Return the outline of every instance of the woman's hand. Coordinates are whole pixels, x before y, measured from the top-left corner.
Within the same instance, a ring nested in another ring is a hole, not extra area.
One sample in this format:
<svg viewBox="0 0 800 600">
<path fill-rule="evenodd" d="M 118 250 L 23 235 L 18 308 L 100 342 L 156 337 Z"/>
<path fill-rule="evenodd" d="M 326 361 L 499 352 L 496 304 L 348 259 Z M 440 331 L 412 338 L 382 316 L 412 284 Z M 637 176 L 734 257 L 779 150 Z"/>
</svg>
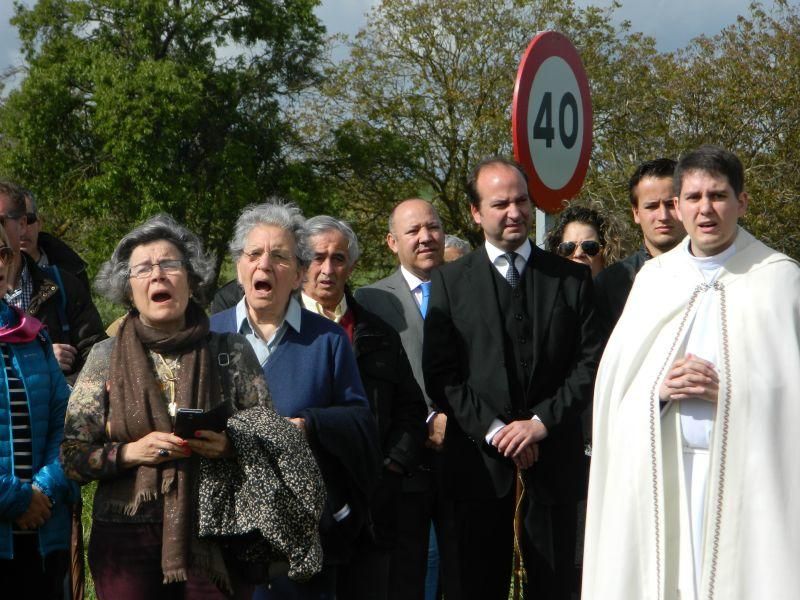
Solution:
<svg viewBox="0 0 800 600">
<path fill-rule="evenodd" d="M 195 438 L 185 440 L 191 450 L 195 452 L 199 455 L 211 459 L 229 457 L 233 455 L 233 447 L 225 431 L 217 433 L 210 430 L 199 430 L 195 432 Z"/>
<path fill-rule="evenodd" d="M 172 460 L 185 458 L 191 455 L 191 451 L 186 441 L 171 433 L 154 431 L 134 442 L 124 444 L 120 449 L 120 463 L 124 469 L 142 465 L 157 465 Z"/>
</svg>

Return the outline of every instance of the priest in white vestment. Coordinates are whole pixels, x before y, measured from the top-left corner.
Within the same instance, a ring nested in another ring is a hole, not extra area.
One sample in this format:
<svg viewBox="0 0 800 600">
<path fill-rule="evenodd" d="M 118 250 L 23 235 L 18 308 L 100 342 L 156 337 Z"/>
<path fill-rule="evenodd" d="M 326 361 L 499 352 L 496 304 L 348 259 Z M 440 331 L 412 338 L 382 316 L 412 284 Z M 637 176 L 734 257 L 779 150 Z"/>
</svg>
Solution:
<svg viewBox="0 0 800 600">
<path fill-rule="evenodd" d="M 800 597 L 800 289 L 800 269 L 796 261 L 765 246 L 737 224 L 748 205 L 741 162 L 730 151 L 706 145 L 682 157 L 675 174 L 678 213 L 689 235 L 678 247 L 647 262 L 636 279 L 624 311 L 605 349 L 595 385 L 593 441 L 583 576 L 583 600 L 794 600 Z"/>
</svg>

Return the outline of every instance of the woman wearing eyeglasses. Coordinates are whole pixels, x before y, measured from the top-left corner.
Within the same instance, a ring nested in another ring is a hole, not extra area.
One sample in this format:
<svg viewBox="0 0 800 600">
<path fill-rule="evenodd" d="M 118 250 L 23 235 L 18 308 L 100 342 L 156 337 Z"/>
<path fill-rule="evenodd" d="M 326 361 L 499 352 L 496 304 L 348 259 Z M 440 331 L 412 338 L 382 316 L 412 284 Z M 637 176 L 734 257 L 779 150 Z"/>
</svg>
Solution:
<svg viewBox="0 0 800 600">
<path fill-rule="evenodd" d="M 0 299 L 0 352 L 4 366 L 0 378 L 0 504 L 0 590 L 22 589 L 29 598 L 58 599 L 63 598 L 63 584 L 67 569 L 71 527 L 70 504 L 76 500 L 78 489 L 66 479 L 59 461 L 58 452 L 63 433 L 63 423 L 69 390 L 54 355 L 51 344 L 39 321 Z M 4 229 L 0 226 L 0 289 L 5 290 L 8 284 L 8 274 L 14 255 Z"/>
<path fill-rule="evenodd" d="M 548 250 L 569 259 L 589 266 L 594 277 L 607 266 L 616 261 L 619 255 L 619 242 L 615 236 L 610 236 L 608 219 L 595 210 L 581 206 L 570 206 L 561 213 L 558 224 L 548 235 L 546 242 Z"/>
<path fill-rule="evenodd" d="M 271 404 L 258 360 L 244 337 L 209 333 L 209 320 L 197 300 L 213 275 L 212 262 L 204 255 L 199 238 L 164 214 L 150 219 L 124 237 L 97 276 L 96 288 L 110 300 L 129 308 L 114 337 L 95 345 L 71 395 L 65 423 L 62 459 L 67 476 L 83 484 L 98 479 L 88 557 L 98 597 L 115 599 L 154 598 L 224 598 L 246 592 L 228 568 L 218 547 L 197 538 L 195 524 L 197 463 L 192 457 L 199 456 L 214 461 L 233 455 L 232 442 L 226 431 L 199 430 L 185 440 L 172 433 L 176 412 L 183 408 L 210 410 L 225 404 L 228 412 Z"/>
</svg>

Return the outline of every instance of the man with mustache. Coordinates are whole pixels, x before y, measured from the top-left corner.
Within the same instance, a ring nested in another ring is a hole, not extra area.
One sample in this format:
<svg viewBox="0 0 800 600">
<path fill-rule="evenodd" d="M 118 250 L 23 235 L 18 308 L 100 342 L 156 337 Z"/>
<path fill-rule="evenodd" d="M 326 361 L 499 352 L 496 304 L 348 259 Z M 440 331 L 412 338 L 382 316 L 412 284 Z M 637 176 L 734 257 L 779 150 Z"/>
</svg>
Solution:
<svg viewBox="0 0 800 600">
<path fill-rule="evenodd" d="M 486 242 L 471 253 L 434 271 L 424 339 L 423 363 L 427 392 L 449 417 L 444 473 L 454 498 L 462 599 L 507 600 L 513 552 L 516 547 L 527 577 L 525 596 L 545 600 L 569 600 L 576 587 L 575 555 L 577 502 L 585 493 L 585 464 L 580 416 L 589 401 L 601 344 L 595 321 L 590 269 L 537 248 L 528 238 L 533 214 L 526 176 L 518 164 L 500 157 L 482 161 L 473 171 L 467 187 L 473 220 L 482 228 Z"/>
<path fill-rule="evenodd" d="M 422 455 L 426 435 L 425 418 L 427 412 L 421 389 L 415 380 L 398 334 L 376 315 L 363 308 L 353 297 L 346 286 L 360 254 L 358 241 L 351 227 L 345 222 L 325 215 L 310 218 L 306 224 L 312 255 L 303 286 L 302 300 L 305 308 L 340 324 L 352 343 L 359 371 L 372 410 L 378 423 L 384 469 L 376 492 L 370 502 L 370 525 L 357 539 L 352 557 L 347 565 L 339 569 L 337 577 L 337 592 L 339 597 L 355 600 L 386 600 L 389 588 L 389 575 L 393 560 L 406 560 L 393 552 L 398 534 L 397 522 L 403 476 L 414 472 Z"/>
</svg>

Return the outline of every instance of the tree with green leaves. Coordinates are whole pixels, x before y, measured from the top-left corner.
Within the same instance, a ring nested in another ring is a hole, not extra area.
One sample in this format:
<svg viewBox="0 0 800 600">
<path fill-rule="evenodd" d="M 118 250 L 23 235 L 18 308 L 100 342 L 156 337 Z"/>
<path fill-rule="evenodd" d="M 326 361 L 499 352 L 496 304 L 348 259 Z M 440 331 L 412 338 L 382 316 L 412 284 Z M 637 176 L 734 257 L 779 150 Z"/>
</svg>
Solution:
<svg viewBox="0 0 800 600">
<path fill-rule="evenodd" d="M 242 207 L 283 190 L 287 142 L 294 134 L 281 109 L 285 100 L 318 80 L 316 62 L 322 49 L 324 30 L 313 12 L 318 0 L 39 0 L 30 8 L 17 2 L 12 23 L 18 28 L 25 58 L 25 77 L 0 110 L 0 173 L 35 191 L 51 222 L 60 224 L 59 233 L 78 244 L 94 264 L 107 257 L 120 235 L 138 221 L 165 210 L 200 234 L 220 263 L 236 216 Z"/>
<path fill-rule="evenodd" d="M 576 42 L 589 75 L 595 108 L 596 138 L 600 140 L 636 129 L 638 119 L 658 130 L 657 115 L 649 113 L 660 93 L 650 85 L 651 61 L 658 56 L 652 39 L 629 33 L 627 23 L 617 27 L 612 24 L 613 9 L 580 8 L 570 1 L 556 3 L 545 0 L 482 2 L 474 0 L 384 0 L 369 13 L 367 24 L 350 43 L 350 57 L 329 69 L 319 94 L 306 104 L 304 141 L 314 140 L 312 154 L 319 162 L 320 170 L 330 176 L 332 189 L 344 199 L 343 209 L 373 241 L 365 246 L 374 248 L 386 230 L 384 217 L 397 200 L 415 194 L 431 199 L 442 214 L 446 230 L 476 242 L 480 241 L 467 209 L 465 190 L 470 170 L 484 156 L 511 153 L 510 114 L 516 72 L 522 54 L 538 30 L 558 29 Z M 632 81 L 636 83 L 639 101 L 620 107 L 618 92 Z"/>
<path fill-rule="evenodd" d="M 678 155 L 703 143 L 718 143 L 740 153 L 748 169 L 748 186 L 755 199 L 745 225 L 780 250 L 800 257 L 800 205 L 797 201 L 800 107 L 794 100 L 800 93 L 800 9 L 785 0 L 778 0 L 769 11 L 756 4 L 732 26 L 713 36 L 698 38 L 677 52 L 658 52 L 653 39 L 631 31 L 629 23 L 613 26 L 614 4 L 608 9 L 542 0 L 505 0 L 488 4 L 472 0 L 384 0 L 369 13 L 367 24 L 349 43 L 351 57 L 330 68 L 318 93 L 303 103 L 302 124 L 305 156 L 327 180 L 326 193 L 340 213 L 354 221 L 367 241 L 364 260 L 380 272 L 392 261 L 381 240 L 386 231 L 385 216 L 397 200 L 416 194 L 432 200 L 443 215 L 446 230 L 479 242 L 468 212 L 464 189 L 470 168 L 488 154 L 511 154 L 510 111 L 516 70 L 524 50 L 537 31 L 549 29 L 563 32 L 577 46 L 589 78 L 594 115 L 594 140 L 589 171 L 576 203 L 602 205 L 624 223 L 631 223 L 626 183 L 637 164 L 650 158 Z M 631 251 L 641 242 L 637 227 L 628 228 L 623 243 Z"/>
</svg>

